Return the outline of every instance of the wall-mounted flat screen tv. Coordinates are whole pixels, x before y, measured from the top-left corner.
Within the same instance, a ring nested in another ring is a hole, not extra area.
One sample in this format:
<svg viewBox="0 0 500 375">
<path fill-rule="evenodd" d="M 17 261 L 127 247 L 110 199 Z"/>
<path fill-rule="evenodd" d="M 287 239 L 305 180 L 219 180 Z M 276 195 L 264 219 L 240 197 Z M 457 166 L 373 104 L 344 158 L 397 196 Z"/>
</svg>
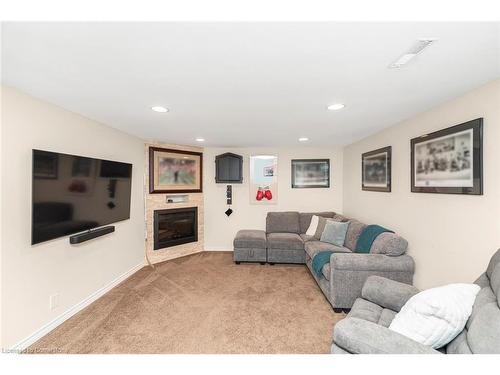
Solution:
<svg viewBox="0 0 500 375">
<path fill-rule="evenodd" d="M 88 230 L 130 218 L 131 181 L 132 171 L 132 164 L 53 152 L 38 150 L 33 150 L 32 185 L 32 244 L 38 243 Z"/>
</svg>

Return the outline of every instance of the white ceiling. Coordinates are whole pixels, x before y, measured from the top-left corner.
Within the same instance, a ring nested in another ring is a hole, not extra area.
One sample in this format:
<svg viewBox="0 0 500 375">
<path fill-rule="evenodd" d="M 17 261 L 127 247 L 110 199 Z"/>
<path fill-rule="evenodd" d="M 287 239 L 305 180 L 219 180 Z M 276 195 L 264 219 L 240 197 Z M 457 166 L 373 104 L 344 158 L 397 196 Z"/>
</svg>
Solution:
<svg viewBox="0 0 500 375">
<path fill-rule="evenodd" d="M 206 146 L 295 146 L 299 137 L 310 137 L 309 145 L 338 145 L 347 144 L 430 108 L 500 76 L 500 39 L 498 23 L 6 23 L 2 30 L 2 82 L 60 106 L 145 139 L 195 145 L 195 137 L 204 137 Z M 391 70 L 386 67 L 413 45 L 415 39 L 431 36 L 440 39 L 404 68 Z M 326 111 L 326 105 L 336 102 L 346 103 L 346 108 L 337 112 Z M 155 104 L 170 107 L 170 113 L 155 113 L 149 108 Z"/>
</svg>

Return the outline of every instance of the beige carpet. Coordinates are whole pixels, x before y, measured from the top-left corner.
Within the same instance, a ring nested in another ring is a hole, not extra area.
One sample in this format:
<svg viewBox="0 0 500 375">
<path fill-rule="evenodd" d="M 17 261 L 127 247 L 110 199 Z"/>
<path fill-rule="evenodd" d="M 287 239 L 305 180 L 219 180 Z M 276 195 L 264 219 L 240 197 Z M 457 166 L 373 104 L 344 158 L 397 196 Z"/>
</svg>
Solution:
<svg viewBox="0 0 500 375">
<path fill-rule="evenodd" d="M 31 346 L 30 351 L 74 353 L 329 353 L 333 326 L 345 315 L 334 313 L 305 266 L 244 264 L 236 265 L 232 262 L 232 253 L 214 252 L 205 252 L 158 264 L 154 270 L 149 267 L 144 268 Z"/>
</svg>

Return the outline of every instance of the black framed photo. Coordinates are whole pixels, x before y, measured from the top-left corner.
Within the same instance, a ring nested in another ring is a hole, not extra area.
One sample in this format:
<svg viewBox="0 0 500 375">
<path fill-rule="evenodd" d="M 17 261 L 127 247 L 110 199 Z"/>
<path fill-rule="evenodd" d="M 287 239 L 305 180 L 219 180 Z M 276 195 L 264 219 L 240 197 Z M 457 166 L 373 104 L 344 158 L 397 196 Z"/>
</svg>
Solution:
<svg viewBox="0 0 500 375">
<path fill-rule="evenodd" d="M 36 151 L 36 157 L 33 156 L 33 177 L 39 179 L 58 179 L 58 162 L 59 156 L 55 153 L 43 151 Z M 35 153 L 35 151 L 32 152 Z"/>
<path fill-rule="evenodd" d="M 72 174 L 71 172 L 72 177 L 90 177 L 92 168 L 93 166 L 93 159 L 84 157 L 76 157 L 73 159 L 72 168 Z"/>
<path fill-rule="evenodd" d="M 368 191 L 385 192 L 391 192 L 391 169 L 392 147 L 388 146 L 383 148 L 378 149 L 368 152 L 362 154 L 362 190 Z"/>
<path fill-rule="evenodd" d="M 464 123 L 411 139 L 411 192 L 483 195 L 482 157 L 483 119 L 479 118 Z"/>
<path fill-rule="evenodd" d="M 291 172 L 292 180 L 291 184 L 292 188 L 330 188 L 330 159 L 293 159 L 291 162 Z"/>
</svg>

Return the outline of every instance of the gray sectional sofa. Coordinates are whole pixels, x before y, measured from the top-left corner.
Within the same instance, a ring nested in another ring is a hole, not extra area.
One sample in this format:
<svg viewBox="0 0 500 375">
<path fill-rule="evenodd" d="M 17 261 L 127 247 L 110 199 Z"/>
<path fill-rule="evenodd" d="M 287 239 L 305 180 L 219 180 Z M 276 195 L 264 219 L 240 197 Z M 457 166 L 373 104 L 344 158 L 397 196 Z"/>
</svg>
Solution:
<svg viewBox="0 0 500 375">
<path fill-rule="evenodd" d="M 350 219 L 332 212 L 309 213 L 289 212 L 268 212 L 266 220 L 266 230 L 243 230 L 238 232 L 234 240 L 234 260 L 237 264 L 241 262 L 257 262 L 306 264 L 316 281 L 335 311 L 350 309 L 357 297 L 361 296 L 361 290 L 368 277 L 374 275 L 386 277 L 393 280 L 412 285 L 414 270 L 414 262 L 412 258 L 405 254 L 407 247 L 407 241 L 393 233 L 383 233 L 376 238 L 368 254 L 362 254 L 354 253 L 357 240 L 366 225 L 354 219 Z M 320 241 L 316 238 L 305 234 L 310 224 L 313 214 L 338 221 L 346 221 L 350 222 L 344 246 L 338 246 Z M 312 269 L 312 258 L 320 251 L 333 251 L 329 263 L 323 266 L 321 275 L 317 276 Z"/>
<path fill-rule="evenodd" d="M 410 297 L 419 292 L 415 287 L 384 278 L 373 276 L 367 280 L 362 290 L 361 296 L 355 302 L 347 317 L 335 325 L 333 338 L 332 353 L 341 354 L 355 353 L 364 354 L 435 354 L 443 353 L 450 354 L 500 354 L 500 248 L 492 257 L 486 270 L 475 282 L 481 289 L 476 298 L 471 315 L 463 331 L 448 344 L 438 351 L 424 345 L 393 331 L 388 328 L 394 317 Z"/>
</svg>

